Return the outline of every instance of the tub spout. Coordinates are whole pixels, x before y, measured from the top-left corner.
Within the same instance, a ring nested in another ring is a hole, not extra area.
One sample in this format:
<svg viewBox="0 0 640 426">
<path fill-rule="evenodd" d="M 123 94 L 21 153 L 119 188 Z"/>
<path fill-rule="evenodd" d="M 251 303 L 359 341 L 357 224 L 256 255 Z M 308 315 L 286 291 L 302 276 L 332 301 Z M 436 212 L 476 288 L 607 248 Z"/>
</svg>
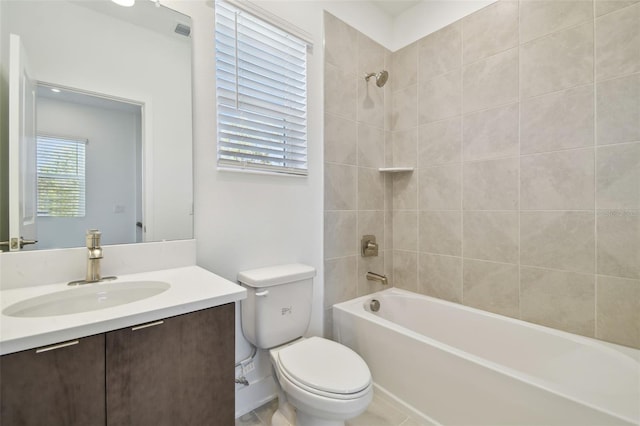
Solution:
<svg viewBox="0 0 640 426">
<path fill-rule="evenodd" d="M 377 281 L 384 285 L 388 285 L 388 280 L 386 276 L 385 275 L 381 275 L 373 272 L 367 272 L 366 276 L 367 280 L 373 281 Z"/>
</svg>

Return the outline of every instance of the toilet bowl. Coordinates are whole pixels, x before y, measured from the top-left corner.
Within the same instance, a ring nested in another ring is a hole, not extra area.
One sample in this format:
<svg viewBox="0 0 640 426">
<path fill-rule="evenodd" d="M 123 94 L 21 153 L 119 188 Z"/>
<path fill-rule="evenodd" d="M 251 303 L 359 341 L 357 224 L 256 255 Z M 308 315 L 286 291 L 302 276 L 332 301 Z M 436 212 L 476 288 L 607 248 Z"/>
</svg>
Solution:
<svg viewBox="0 0 640 426">
<path fill-rule="evenodd" d="M 373 388 L 370 370 L 362 358 L 350 348 L 333 341 L 318 336 L 306 338 L 302 337 L 306 331 L 311 317 L 312 287 L 315 268 L 299 264 L 291 264 L 245 271 L 238 274 L 238 280 L 247 290 L 247 298 L 241 302 L 242 331 L 246 339 L 258 348 L 268 350 L 278 388 L 279 406 L 273 418 L 273 425 L 292 423 L 301 426 L 343 426 L 345 421 L 364 412 L 373 399 Z"/>
<path fill-rule="evenodd" d="M 369 369 L 361 357 L 347 347 L 332 341 L 318 337 L 313 337 L 306 339 L 300 339 L 291 344 L 270 350 L 270 357 L 279 384 L 289 403 L 297 410 L 297 423 L 305 426 L 328 425 L 344 425 L 344 421 L 357 416 L 365 411 L 373 397 L 373 387 Z"/>
</svg>

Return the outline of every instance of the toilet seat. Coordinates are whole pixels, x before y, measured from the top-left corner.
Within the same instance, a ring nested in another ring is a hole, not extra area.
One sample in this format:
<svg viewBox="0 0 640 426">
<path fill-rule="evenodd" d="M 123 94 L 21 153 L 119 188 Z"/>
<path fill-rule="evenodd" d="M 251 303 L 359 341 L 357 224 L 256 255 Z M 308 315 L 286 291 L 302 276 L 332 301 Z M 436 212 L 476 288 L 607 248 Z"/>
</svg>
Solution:
<svg viewBox="0 0 640 426">
<path fill-rule="evenodd" d="M 338 343 L 319 337 L 312 337 L 297 342 L 279 350 L 275 358 L 279 372 L 295 385 L 314 394 L 330 398 L 342 400 L 357 399 L 371 390 L 371 374 L 365 362 L 351 349 Z"/>
</svg>

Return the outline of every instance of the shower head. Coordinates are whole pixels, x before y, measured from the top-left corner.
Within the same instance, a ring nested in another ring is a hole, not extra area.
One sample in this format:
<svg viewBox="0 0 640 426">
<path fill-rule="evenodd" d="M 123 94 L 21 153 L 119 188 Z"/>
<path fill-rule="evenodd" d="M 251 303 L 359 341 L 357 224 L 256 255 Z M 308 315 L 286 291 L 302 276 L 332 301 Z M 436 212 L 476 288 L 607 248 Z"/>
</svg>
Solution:
<svg viewBox="0 0 640 426">
<path fill-rule="evenodd" d="M 376 81 L 376 85 L 379 87 L 383 87 L 387 81 L 389 73 L 385 70 L 380 71 L 382 72 L 376 73 L 369 73 L 365 75 L 365 80 L 368 81 L 371 77 L 375 77 Z"/>
</svg>

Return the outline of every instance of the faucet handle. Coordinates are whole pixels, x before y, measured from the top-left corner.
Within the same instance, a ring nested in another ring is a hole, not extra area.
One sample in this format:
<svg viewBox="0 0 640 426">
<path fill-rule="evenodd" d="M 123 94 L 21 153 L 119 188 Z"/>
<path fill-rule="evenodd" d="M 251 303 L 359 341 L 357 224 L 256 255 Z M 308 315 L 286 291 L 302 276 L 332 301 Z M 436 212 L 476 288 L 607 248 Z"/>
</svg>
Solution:
<svg viewBox="0 0 640 426">
<path fill-rule="evenodd" d="M 95 248 L 100 247 L 101 241 L 101 233 L 99 230 L 95 229 L 89 229 L 91 230 L 87 230 L 86 237 L 86 247 L 90 249 L 94 249 Z"/>
</svg>

